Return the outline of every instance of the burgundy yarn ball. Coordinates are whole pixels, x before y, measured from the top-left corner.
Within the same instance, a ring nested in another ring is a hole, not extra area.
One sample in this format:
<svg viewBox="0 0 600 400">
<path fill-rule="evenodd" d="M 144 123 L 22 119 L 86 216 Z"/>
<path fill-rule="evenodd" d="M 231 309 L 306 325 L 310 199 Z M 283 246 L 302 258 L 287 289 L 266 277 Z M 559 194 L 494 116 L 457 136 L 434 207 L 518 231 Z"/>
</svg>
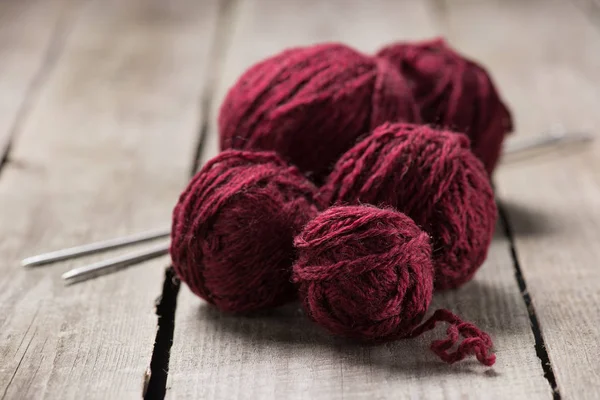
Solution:
<svg viewBox="0 0 600 400">
<path fill-rule="evenodd" d="M 316 182 L 321 182 L 338 158 L 360 138 L 382 123 L 388 121 L 420 122 L 420 118 L 415 102 L 405 80 L 388 61 L 367 56 L 341 44 L 320 44 L 312 46 L 289 49 L 258 63 L 246 71 L 229 91 L 222 105 L 218 119 L 221 149 L 273 150 L 298 167 Z"/>
<path fill-rule="evenodd" d="M 351 204 L 364 203 L 394 208 L 408 215 L 425 231 L 431 235 L 436 289 L 456 288 L 470 280 L 484 261 L 494 232 L 497 211 L 489 178 L 482 163 L 469 149 L 469 142 L 466 136 L 448 131 L 439 131 L 426 126 L 399 123 L 382 125 L 361 142 L 346 152 L 336 165 L 322 189 L 323 197 L 332 204 Z"/>
<path fill-rule="evenodd" d="M 409 217 L 396 211 L 364 206 L 330 207 L 307 224 L 303 231 L 294 241 L 299 255 L 293 269 L 293 278 L 299 287 L 299 295 L 306 313 L 311 319 L 334 334 L 369 341 L 382 341 L 395 339 L 409 335 L 422 319 L 431 301 L 433 286 L 433 275 L 429 238 Z"/>
<path fill-rule="evenodd" d="M 245 312 L 277 306 L 296 298 L 296 292 L 291 280 L 291 269 L 295 254 L 293 239 L 307 222 L 318 213 L 319 201 L 316 197 L 317 189 L 294 167 L 290 167 L 274 153 L 258 153 L 239 151 L 226 151 L 215 157 L 196 174 L 182 194 L 174 210 L 170 251 L 175 271 L 194 293 L 224 311 Z"/>
<path fill-rule="evenodd" d="M 498 161 L 505 135 L 512 130 L 513 125 L 510 112 L 501 99 L 489 75 L 483 67 L 461 55 L 450 47 L 442 38 L 418 43 L 398 43 L 383 48 L 377 55 L 392 62 L 409 82 L 412 88 L 413 94 L 420 108 L 422 121 L 455 131 L 467 133 L 471 141 L 472 150 L 483 162 L 487 171 L 491 174 Z"/>
</svg>

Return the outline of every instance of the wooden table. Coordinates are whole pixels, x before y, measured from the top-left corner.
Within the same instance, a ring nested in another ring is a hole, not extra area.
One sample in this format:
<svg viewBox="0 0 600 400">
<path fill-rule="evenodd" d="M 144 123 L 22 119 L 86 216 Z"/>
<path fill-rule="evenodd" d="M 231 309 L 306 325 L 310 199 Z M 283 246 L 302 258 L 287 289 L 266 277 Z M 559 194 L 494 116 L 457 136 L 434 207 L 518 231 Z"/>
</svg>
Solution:
<svg viewBox="0 0 600 400">
<path fill-rule="evenodd" d="M 0 2 L 0 351 L 0 399 L 140 399 L 145 386 L 147 398 L 194 399 L 399 399 L 404 398 L 599 399 L 600 391 L 600 139 L 583 149 L 568 149 L 501 165 L 494 179 L 502 213 L 487 262 L 474 281 L 458 291 L 436 295 L 433 307 L 447 307 L 493 334 L 498 360 L 491 370 L 469 361 L 450 366 L 440 363 L 426 348 L 439 332 L 382 346 L 356 346 L 330 337 L 303 319 L 296 304 L 252 318 L 219 314 L 166 275 L 167 257 L 77 285 L 64 286 L 59 275 L 79 262 L 25 270 L 18 265 L 22 256 L 167 225 L 177 196 L 194 170 L 217 151 L 215 119 L 223 94 L 243 70 L 256 61 L 288 46 L 336 40 L 369 52 L 390 41 L 444 35 L 457 48 L 488 66 L 516 116 L 516 137 L 535 135 L 558 126 L 565 130 L 598 133 L 600 126 L 600 3 L 596 0 L 403 0 L 169 0 L 5 0 Z"/>
</svg>

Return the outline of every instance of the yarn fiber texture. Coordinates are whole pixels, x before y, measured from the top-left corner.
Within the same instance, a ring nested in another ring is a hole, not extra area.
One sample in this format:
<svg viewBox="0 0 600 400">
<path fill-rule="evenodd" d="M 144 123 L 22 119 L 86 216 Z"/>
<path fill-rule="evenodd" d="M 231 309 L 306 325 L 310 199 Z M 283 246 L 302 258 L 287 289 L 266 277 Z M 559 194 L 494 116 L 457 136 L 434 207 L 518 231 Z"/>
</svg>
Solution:
<svg viewBox="0 0 600 400">
<path fill-rule="evenodd" d="M 291 269 L 295 256 L 293 239 L 301 230 L 305 223 L 316 215 L 320 207 L 316 187 L 305 178 L 295 167 L 290 167 L 274 153 L 261 152 L 225 151 L 210 161 L 196 174 L 182 194 L 174 210 L 170 251 L 175 271 L 194 293 L 225 312 L 244 312 L 274 307 L 296 298 L 296 291 L 291 281 Z"/>
<path fill-rule="evenodd" d="M 407 216 L 394 210 L 363 206 L 331 207 L 307 224 L 303 231 L 294 241 L 298 252 L 298 259 L 293 268 L 293 278 L 299 287 L 299 295 L 306 313 L 311 319 L 334 334 L 371 342 L 379 342 L 403 338 L 412 338 L 434 328 L 437 322 L 448 322 L 447 338 L 434 341 L 431 345 L 432 351 L 445 362 L 454 363 L 473 353 L 483 365 L 493 365 L 496 356 L 490 351 L 493 345 L 489 336 L 470 323 L 465 322 L 447 310 L 437 310 L 427 321 L 419 325 L 427 310 L 431 300 L 433 288 L 433 275 L 429 237 Z"/>
<path fill-rule="evenodd" d="M 421 112 L 422 121 L 450 130 L 467 133 L 471 141 L 472 150 L 483 162 L 488 173 L 492 173 L 498 161 L 505 135 L 513 129 L 512 116 L 502 101 L 494 85 L 490 76 L 482 66 L 464 57 L 453 49 L 441 38 L 417 43 L 400 43 L 389 45 L 378 52 L 376 56 L 389 60 L 409 82 Z"/>
<path fill-rule="evenodd" d="M 428 235 L 420 230 L 410 218 L 396 211 L 360 206 L 350 207 L 331 207 L 308 223 L 302 232 L 294 241 L 298 252 L 298 259 L 293 268 L 293 278 L 299 287 L 299 295 L 308 316 L 317 323 L 335 334 L 365 340 L 391 340 L 408 335 L 422 319 L 430 304 L 433 288 L 433 270 L 431 262 L 431 249 Z"/>
<path fill-rule="evenodd" d="M 439 131 L 426 126 L 399 124 L 384 124 L 376 129 L 373 133 L 344 154 L 338 162 L 322 188 L 323 198 L 331 204 L 355 204 L 364 203 L 385 207 L 392 207 L 411 217 L 417 225 L 431 236 L 436 289 L 456 288 L 470 280 L 484 261 L 493 235 L 497 213 L 494 197 L 488 176 L 482 164 L 469 149 L 469 142 L 466 136 L 448 131 Z"/>
<path fill-rule="evenodd" d="M 420 122 L 419 113 L 407 83 L 394 66 L 384 59 L 371 57 L 360 53 L 345 45 L 331 43 L 290 49 L 259 62 L 246 71 L 229 91 L 221 107 L 218 119 L 221 149 L 270 150 L 275 151 L 317 182 L 321 182 L 338 158 L 358 140 L 377 126 L 386 121 Z"/>
</svg>

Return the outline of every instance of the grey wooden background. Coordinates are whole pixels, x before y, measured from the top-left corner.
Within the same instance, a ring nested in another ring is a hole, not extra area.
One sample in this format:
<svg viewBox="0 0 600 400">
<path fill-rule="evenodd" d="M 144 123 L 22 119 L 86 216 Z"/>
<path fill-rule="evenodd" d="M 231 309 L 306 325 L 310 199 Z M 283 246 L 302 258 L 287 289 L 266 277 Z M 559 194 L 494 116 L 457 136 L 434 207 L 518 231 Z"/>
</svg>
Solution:
<svg viewBox="0 0 600 400">
<path fill-rule="evenodd" d="M 426 348 L 438 330 L 419 339 L 378 346 L 359 346 L 330 337 L 303 319 L 296 304 L 251 318 L 221 315 L 165 276 L 167 257 L 81 284 L 64 287 L 59 275 L 76 264 L 70 262 L 26 271 L 17 265 L 22 256 L 166 225 L 177 196 L 196 167 L 217 152 L 215 117 L 225 92 L 242 71 L 256 61 L 289 46 L 336 40 L 369 52 L 392 40 L 446 36 L 453 46 L 488 66 L 515 114 L 518 138 L 555 128 L 599 134 L 600 122 L 600 4 L 593 0 L 326 0 L 1 0 L 0 5 L 0 341 L 0 399 L 118 399 L 151 396 L 175 399 L 396 399 L 400 398 L 599 399 L 600 393 L 600 141 L 574 152 L 572 148 L 504 163 L 494 177 L 502 214 L 488 260 L 474 281 L 455 292 L 436 295 L 434 307 L 447 307 L 492 333 L 499 361 L 491 370 L 470 361 L 451 366 L 440 363 Z"/>
</svg>

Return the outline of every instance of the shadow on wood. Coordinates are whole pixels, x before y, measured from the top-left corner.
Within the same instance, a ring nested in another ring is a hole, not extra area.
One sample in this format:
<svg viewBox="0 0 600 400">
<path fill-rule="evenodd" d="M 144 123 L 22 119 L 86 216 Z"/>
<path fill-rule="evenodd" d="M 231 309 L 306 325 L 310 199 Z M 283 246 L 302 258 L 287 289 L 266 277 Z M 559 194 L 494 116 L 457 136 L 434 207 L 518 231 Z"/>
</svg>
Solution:
<svg viewBox="0 0 600 400">
<path fill-rule="evenodd" d="M 498 206 L 502 208 L 509 217 L 509 221 L 511 232 L 516 236 L 544 236 L 561 229 L 556 224 L 556 216 L 548 215 L 541 210 L 530 207 L 518 202 L 502 200 L 498 200 Z"/>
<path fill-rule="evenodd" d="M 383 344 L 373 345 L 360 343 L 347 339 L 333 336 L 307 319 L 298 303 L 290 304 L 276 309 L 242 316 L 222 313 L 204 302 L 198 309 L 197 329 L 211 335 L 220 335 L 223 341 L 226 337 L 254 354 L 266 353 L 275 354 L 284 359 L 292 359 L 296 353 L 332 353 L 346 364 L 386 370 L 395 375 L 405 373 L 412 376 L 419 370 L 424 371 L 428 374 L 451 375 L 462 374 L 483 374 L 488 377 L 499 376 L 498 372 L 484 368 L 474 359 L 468 359 L 451 366 L 444 364 L 428 349 L 431 341 L 445 337 L 446 326 L 442 324 L 434 330 L 416 339 L 405 339 Z M 504 304 L 506 310 L 515 309 L 519 306 L 511 304 L 516 298 L 508 292 L 483 282 L 473 281 L 460 290 L 436 295 L 431 310 L 447 305 L 455 311 L 470 310 L 471 317 L 476 317 L 481 312 L 481 299 L 496 299 L 496 304 Z M 503 315 L 491 316 L 485 327 L 493 337 L 518 334 L 520 329 L 527 329 L 527 324 L 511 323 L 511 316 L 504 312 Z M 478 324 L 477 319 L 471 321 Z"/>
</svg>

